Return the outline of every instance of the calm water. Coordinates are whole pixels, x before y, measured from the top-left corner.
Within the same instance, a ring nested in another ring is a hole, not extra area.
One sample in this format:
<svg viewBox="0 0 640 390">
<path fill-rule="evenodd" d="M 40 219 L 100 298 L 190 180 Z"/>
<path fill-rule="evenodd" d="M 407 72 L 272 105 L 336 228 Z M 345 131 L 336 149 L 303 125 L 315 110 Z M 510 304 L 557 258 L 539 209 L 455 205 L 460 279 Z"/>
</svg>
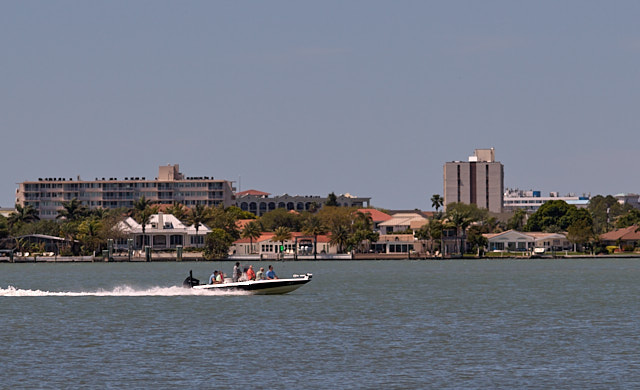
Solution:
<svg viewBox="0 0 640 390">
<path fill-rule="evenodd" d="M 200 296 L 178 287 L 192 268 L 195 276 L 204 279 L 216 268 L 231 273 L 232 263 L 73 264 L 0 264 L 0 388 L 160 388 L 203 387 L 276 389 L 305 388 L 638 388 L 640 384 L 640 260 L 594 260 L 548 261 L 497 260 L 486 261 L 275 262 L 276 273 L 285 278 L 294 273 L 313 272 L 313 281 L 295 292 L 281 296 L 212 295 Z"/>
</svg>

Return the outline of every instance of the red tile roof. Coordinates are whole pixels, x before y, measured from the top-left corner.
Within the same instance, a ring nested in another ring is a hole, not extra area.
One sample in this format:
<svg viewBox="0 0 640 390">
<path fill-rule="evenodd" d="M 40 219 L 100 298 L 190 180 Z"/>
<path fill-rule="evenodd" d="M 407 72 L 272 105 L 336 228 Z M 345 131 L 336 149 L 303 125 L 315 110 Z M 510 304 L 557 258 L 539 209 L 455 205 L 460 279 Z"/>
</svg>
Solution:
<svg viewBox="0 0 640 390">
<path fill-rule="evenodd" d="M 629 241 L 640 240 L 640 231 L 636 232 L 636 229 L 638 229 L 638 225 L 634 225 L 629 227 L 613 231 L 600 235 L 601 240 L 606 241 L 616 241 L 619 239 L 623 241 Z"/>
<path fill-rule="evenodd" d="M 236 197 L 240 197 L 248 195 L 259 196 L 268 196 L 272 194 L 256 190 L 251 189 L 246 191 L 238 192 L 236 193 Z"/>
<path fill-rule="evenodd" d="M 256 219 L 240 219 L 236 221 L 236 227 L 241 231 L 250 223 L 254 221 L 256 221 Z"/>
<path fill-rule="evenodd" d="M 383 222 L 388 220 L 392 218 L 391 216 L 383 212 L 376 209 L 359 209 L 357 210 L 363 213 L 368 214 L 371 216 L 373 222 Z"/>
</svg>

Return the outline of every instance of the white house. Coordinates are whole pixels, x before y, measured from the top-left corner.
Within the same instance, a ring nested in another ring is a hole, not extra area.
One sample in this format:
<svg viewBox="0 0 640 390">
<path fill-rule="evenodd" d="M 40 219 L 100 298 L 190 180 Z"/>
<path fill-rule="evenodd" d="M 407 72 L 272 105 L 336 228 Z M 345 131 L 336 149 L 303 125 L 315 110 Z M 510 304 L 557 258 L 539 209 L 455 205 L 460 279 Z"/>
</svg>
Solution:
<svg viewBox="0 0 640 390">
<path fill-rule="evenodd" d="M 154 249 L 168 249 L 175 248 L 179 245 L 185 247 L 204 247 L 204 238 L 211 230 L 206 226 L 201 224 L 196 231 L 195 225 L 187 226 L 174 216 L 170 214 L 159 213 L 151 215 L 149 223 L 145 225 L 144 233 L 141 225 L 130 217 L 119 223 L 118 228 L 121 232 L 127 234 L 129 238 L 133 239 L 134 248 L 141 249 L 146 245 L 150 246 Z M 126 242 L 118 241 L 118 247 L 126 246 Z"/>
<path fill-rule="evenodd" d="M 488 241 L 488 250 L 493 251 L 532 251 L 536 248 L 543 248 L 547 251 L 562 250 L 569 250 L 573 247 L 564 234 L 558 233 L 528 232 L 521 232 L 513 230 L 509 230 L 501 233 L 489 234 L 482 234 Z"/>
</svg>

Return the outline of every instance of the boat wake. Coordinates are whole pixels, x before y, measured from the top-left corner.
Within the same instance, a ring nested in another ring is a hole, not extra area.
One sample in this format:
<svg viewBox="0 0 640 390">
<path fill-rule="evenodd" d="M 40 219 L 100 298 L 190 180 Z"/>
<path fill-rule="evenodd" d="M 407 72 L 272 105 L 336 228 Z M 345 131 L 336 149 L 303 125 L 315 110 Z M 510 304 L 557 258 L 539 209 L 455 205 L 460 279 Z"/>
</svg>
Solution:
<svg viewBox="0 0 640 390">
<path fill-rule="evenodd" d="M 5 289 L 0 288 L 0 296 L 27 297 L 60 296 L 76 297 L 81 296 L 106 296 L 104 297 L 119 296 L 129 297 L 136 296 L 204 296 L 251 295 L 245 291 L 214 291 L 184 288 L 180 286 L 143 288 L 141 289 L 129 286 L 118 286 L 111 290 L 82 291 L 76 292 L 72 291 L 62 292 L 22 289 L 9 286 Z"/>
</svg>

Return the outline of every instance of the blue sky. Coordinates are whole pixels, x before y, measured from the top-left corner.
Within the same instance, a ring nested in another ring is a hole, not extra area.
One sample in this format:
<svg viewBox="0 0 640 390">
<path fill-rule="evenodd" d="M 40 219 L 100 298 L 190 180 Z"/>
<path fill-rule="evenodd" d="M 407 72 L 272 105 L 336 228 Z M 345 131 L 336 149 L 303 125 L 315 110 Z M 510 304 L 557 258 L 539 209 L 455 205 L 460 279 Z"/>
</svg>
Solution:
<svg viewBox="0 0 640 390">
<path fill-rule="evenodd" d="M 445 161 L 466 160 L 475 148 L 496 148 L 496 158 L 505 165 L 505 186 L 548 191 L 600 194 L 640 192 L 638 166 L 640 79 L 640 2 L 634 1 L 190 1 L 153 1 L 0 1 L 0 119 L 1 139 L 0 207 L 13 206 L 17 182 L 45 177 L 156 177 L 158 165 L 178 163 L 187 176 L 207 176 L 236 181 L 241 190 L 256 189 L 276 194 L 325 195 L 330 192 L 372 197 L 373 206 L 395 209 L 431 209 L 430 195 L 442 192 L 442 169 Z"/>
</svg>

